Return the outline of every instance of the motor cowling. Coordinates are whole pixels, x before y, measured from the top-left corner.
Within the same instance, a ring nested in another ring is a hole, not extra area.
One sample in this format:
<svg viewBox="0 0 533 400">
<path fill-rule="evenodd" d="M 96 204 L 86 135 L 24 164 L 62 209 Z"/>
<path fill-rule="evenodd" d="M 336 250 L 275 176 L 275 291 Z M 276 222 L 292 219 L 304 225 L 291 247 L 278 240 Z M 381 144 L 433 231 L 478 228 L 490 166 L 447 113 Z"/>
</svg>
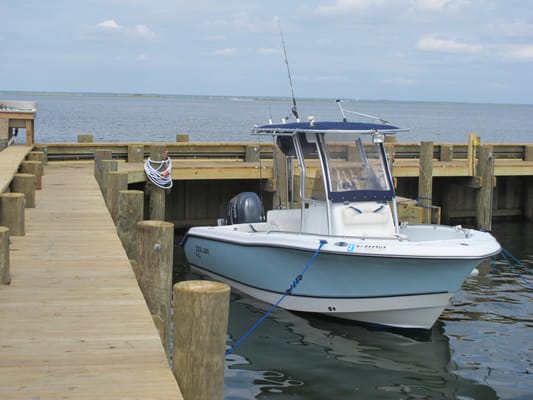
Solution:
<svg viewBox="0 0 533 400">
<path fill-rule="evenodd" d="M 252 223 L 264 221 L 264 214 L 263 205 L 258 195 L 253 192 L 242 192 L 235 196 L 229 201 L 228 208 L 227 223 L 229 224 Z"/>
</svg>

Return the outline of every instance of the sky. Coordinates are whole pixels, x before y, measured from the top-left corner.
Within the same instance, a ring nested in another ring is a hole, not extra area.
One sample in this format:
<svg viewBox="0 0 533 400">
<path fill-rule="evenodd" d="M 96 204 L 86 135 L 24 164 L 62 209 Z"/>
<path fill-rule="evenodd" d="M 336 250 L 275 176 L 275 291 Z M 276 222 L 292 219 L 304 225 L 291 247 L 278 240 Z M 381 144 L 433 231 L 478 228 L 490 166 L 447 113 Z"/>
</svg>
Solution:
<svg viewBox="0 0 533 400">
<path fill-rule="evenodd" d="M 533 0 L 170 0 L 0 0 L 0 91 L 106 92 L 202 95 L 286 97 L 291 94 L 280 29 L 283 34 L 295 96 L 303 98 L 333 98 L 378 100 L 441 101 L 533 104 Z"/>
</svg>

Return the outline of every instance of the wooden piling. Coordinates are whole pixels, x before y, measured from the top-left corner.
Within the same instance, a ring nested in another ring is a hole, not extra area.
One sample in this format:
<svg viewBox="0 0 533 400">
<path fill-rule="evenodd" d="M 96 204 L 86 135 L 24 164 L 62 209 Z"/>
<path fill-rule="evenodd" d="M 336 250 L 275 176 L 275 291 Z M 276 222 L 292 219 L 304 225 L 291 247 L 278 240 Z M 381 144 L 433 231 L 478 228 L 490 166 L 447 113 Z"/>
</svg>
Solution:
<svg viewBox="0 0 533 400">
<path fill-rule="evenodd" d="M 150 183 L 147 188 L 147 192 L 149 195 L 149 220 L 157 220 L 164 221 L 166 216 L 165 211 L 165 203 L 167 191 L 154 185 L 155 184 Z M 157 162 L 162 160 L 166 150 L 165 146 L 155 145 L 151 147 L 150 158 Z"/>
<path fill-rule="evenodd" d="M 247 145 L 245 151 L 245 162 L 259 162 L 260 160 L 260 146 L 258 145 Z"/>
<path fill-rule="evenodd" d="M 9 228 L 11 236 L 25 236 L 25 222 L 24 199 L 24 193 L 15 193 L 11 192 L 9 193 L 4 193 L 0 194 L 0 225 Z"/>
<path fill-rule="evenodd" d="M 468 176 L 474 176 L 476 171 L 476 163 L 477 149 L 480 144 L 480 137 L 476 134 L 472 132 L 468 135 L 467 152 L 467 172 Z"/>
<path fill-rule="evenodd" d="M 424 208 L 423 219 L 422 223 L 432 223 L 432 193 L 433 189 L 432 185 L 433 177 L 433 142 L 429 141 L 421 141 L 420 156 L 418 196 L 419 204 Z"/>
<path fill-rule="evenodd" d="M 40 190 L 42 187 L 43 163 L 39 161 L 22 161 L 20 165 L 19 172 L 24 173 L 30 174 L 34 175 L 35 187 L 36 190 Z"/>
<path fill-rule="evenodd" d="M 86 134 L 78 134 L 77 139 L 78 143 L 93 143 L 94 141 L 94 135 L 90 133 Z"/>
<path fill-rule="evenodd" d="M 35 176 L 32 174 L 15 173 L 13 177 L 10 188 L 11 192 L 20 193 L 24 193 L 24 202 L 25 208 L 35 208 Z"/>
<path fill-rule="evenodd" d="M 127 162 L 130 163 L 142 163 L 144 160 L 144 145 L 134 144 L 130 145 L 128 145 L 128 155 Z"/>
<path fill-rule="evenodd" d="M 41 175 L 44 175 L 45 157 L 45 153 L 42 151 L 32 151 L 28 153 L 27 158 L 28 161 L 37 161 L 41 163 L 43 168 L 42 167 L 42 171 Z"/>
<path fill-rule="evenodd" d="M 525 187 L 524 212 L 525 217 L 530 221 L 533 221 L 533 177 L 527 177 L 525 181 L 526 183 Z"/>
<path fill-rule="evenodd" d="M 273 177 L 272 181 L 274 182 L 273 188 L 274 192 L 273 199 L 273 208 L 286 207 L 288 203 L 287 166 L 287 157 L 277 147 L 273 149 Z"/>
<path fill-rule="evenodd" d="M 143 191 L 137 190 L 121 190 L 118 192 L 117 227 L 117 232 L 122 242 L 124 248 L 130 260 L 137 260 L 137 222 L 144 220 L 143 219 L 144 201 L 144 195 Z M 137 268 L 134 269 L 137 275 Z"/>
<path fill-rule="evenodd" d="M 102 168 L 101 172 L 100 181 L 100 188 L 103 195 L 104 199 L 106 199 L 106 192 L 108 188 L 109 173 L 118 171 L 118 164 L 117 160 L 102 160 L 101 163 Z"/>
<path fill-rule="evenodd" d="M 112 158 L 112 151 L 110 150 L 95 150 L 94 155 L 94 175 L 96 179 L 100 186 L 101 191 L 102 190 L 101 181 L 102 180 L 103 168 L 102 161 L 105 160 L 111 160 Z"/>
<path fill-rule="evenodd" d="M 533 145 L 525 145 L 524 148 L 524 161 L 533 161 Z"/>
<path fill-rule="evenodd" d="M 138 281 L 149 309 L 157 325 L 158 320 L 162 321 L 160 332 L 163 345 L 169 356 L 170 334 L 170 312 L 172 289 L 174 226 L 170 222 L 149 220 L 137 222 L 137 247 Z"/>
<path fill-rule="evenodd" d="M 115 224 L 117 223 L 118 213 L 118 196 L 120 190 L 127 190 L 128 184 L 128 172 L 109 171 L 107 178 L 107 187 L 105 191 L 105 196 L 106 204 Z"/>
<path fill-rule="evenodd" d="M 9 228 L 4 226 L 0 226 L 0 284 L 4 285 L 8 285 L 11 281 L 10 273 L 9 246 Z"/>
<path fill-rule="evenodd" d="M 477 168 L 477 174 L 480 178 L 481 183 L 481 187 L 476 194 L 476 219 L 478 228 L 481 229 L 490 231 L 492 227 L 493 190 L 494 186 L 494 168 L 493 147 L 484 145 L 479 147 L 479 154 Z"/>
<path fill-rule="evenodd" d="M 174 285 L 173 289 L 174 301 L 174 319 L 173 371 L 185 399 L 206 399 L 223 400 L 225 351 L 229 309 L 230 288 L 226 284 L 209 281 L 183 281 Z"/>
<path fill-rule="evenodd" d="M 42 147 L 41 146 L 41 150 L 43 154 L 43 165 L 46 166 L 48 165 L 48 147 L 46 146 Z"/>
<path fill-rule="evenodd" d="M 440 148 L 440 161 L 453 161 L 454 155 L 454 146 L 452 145 L 441 145 Z"/>
</svg>

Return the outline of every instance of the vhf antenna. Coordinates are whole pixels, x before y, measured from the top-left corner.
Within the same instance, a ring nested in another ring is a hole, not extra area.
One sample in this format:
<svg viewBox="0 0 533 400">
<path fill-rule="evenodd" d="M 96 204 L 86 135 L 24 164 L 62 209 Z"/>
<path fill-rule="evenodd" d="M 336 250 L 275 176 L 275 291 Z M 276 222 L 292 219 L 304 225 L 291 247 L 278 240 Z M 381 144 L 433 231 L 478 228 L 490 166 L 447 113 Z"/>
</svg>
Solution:
<svg viewBox="0 0 533 400">
<path fill-rule="evenodd" d="M 286 65 L 287 69 L 290 87 L 291 91 L 293 107 L 292 108 L 292 112 L 295 117 L 297 122 L 299 122 L 299 117 L 298 113 L 297 108 L 292 81 L 290 70 L 288 60 L 285 43 L 283 34 L 280 21 L 281 20 L 277 19 L 281 37 L 285 60 Z"/>
</svg>

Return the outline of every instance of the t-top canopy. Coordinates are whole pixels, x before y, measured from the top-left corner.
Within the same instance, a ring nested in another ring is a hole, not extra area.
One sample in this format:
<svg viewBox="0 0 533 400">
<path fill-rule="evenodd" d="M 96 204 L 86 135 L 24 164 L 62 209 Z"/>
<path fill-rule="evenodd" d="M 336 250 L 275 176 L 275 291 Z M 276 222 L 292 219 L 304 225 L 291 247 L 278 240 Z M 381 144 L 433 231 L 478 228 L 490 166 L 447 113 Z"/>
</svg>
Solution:
<svg viewBox="0 0 533 400">
<path fill-rule="evenodd" d="M 406 130 L 390 125 L 373 123 L 353 122 L 338 122 L 316 121 L 312 121 L 308 122 L 298 122 L 275 124 L 271 124 L 260 126 L 254 128 L 254 133 L 259 134 L 293 134 L 299 132 L 348 133 L 357 133 L 362 134 L 367 133 L 369 134 L 378 132 L 383 133 L 396 133 Z"/>
</svg>

